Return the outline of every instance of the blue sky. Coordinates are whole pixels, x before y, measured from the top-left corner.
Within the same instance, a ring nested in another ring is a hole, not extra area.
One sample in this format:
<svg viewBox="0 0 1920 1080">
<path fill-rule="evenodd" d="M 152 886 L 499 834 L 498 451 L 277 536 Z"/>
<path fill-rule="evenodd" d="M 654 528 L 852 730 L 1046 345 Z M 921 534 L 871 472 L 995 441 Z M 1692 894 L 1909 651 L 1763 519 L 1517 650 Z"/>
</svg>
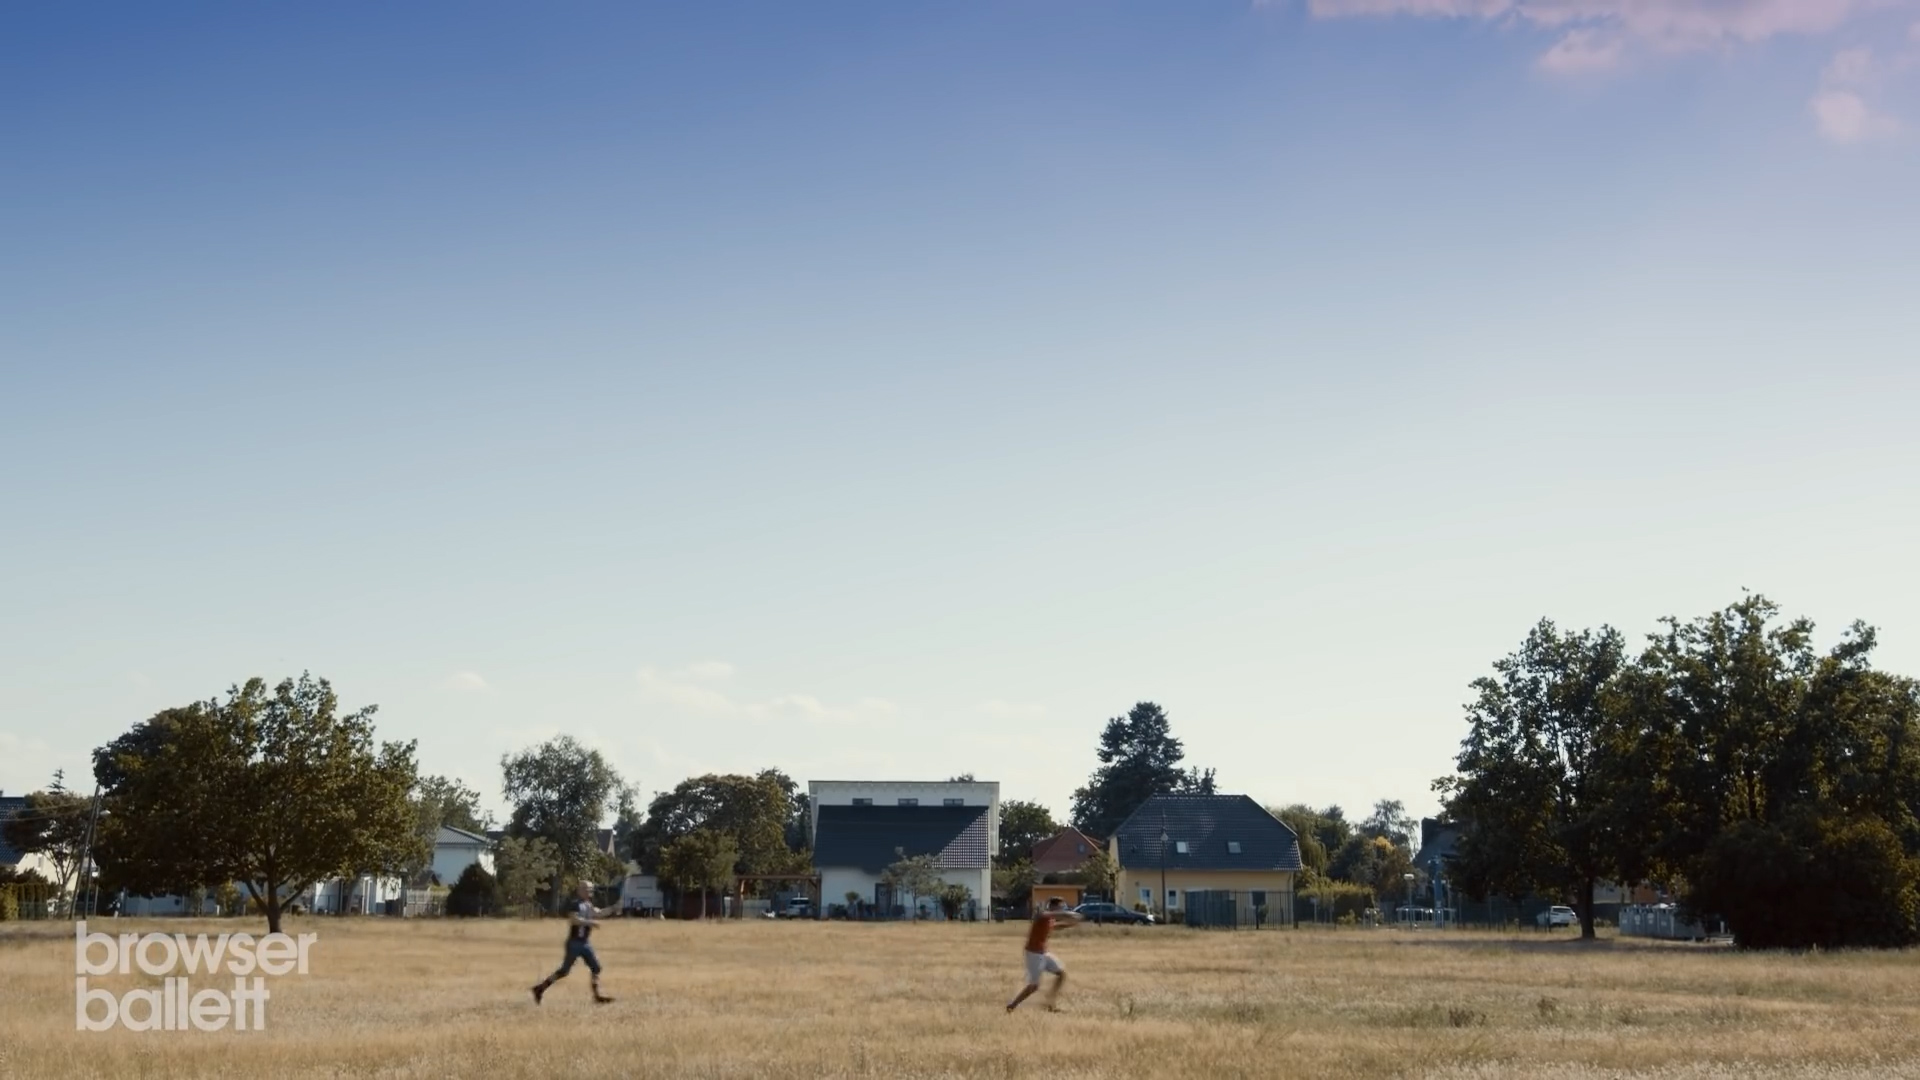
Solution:
<svg viewBox="0 0 1920 1080">
<path fill-rule="evenodd" d="M 420 740 L 422 765 L 496 792 L 500 754 L 562 731 L 602 748 L 646 794 L 696 772 L 781 766 L 800 779 L 976 774 L 1065 812 L 1104 719 L 1151 698 L 1226 788 L 1273 801 L 1433 804 L 1427 784 L 1450 767 L 1468 684 L 1542 616 L 1640 633 L 1760 589 L 1835 635 L 1855 617 L 1883 628 L 1882 664 L 1920 675 L 1920 437 L 1913 416 L 1920 303 L 1920 4 L 1817 0 L 1314 0 L 1310 3 L 11 6 L 0 17 L 0 790 L 33 789 L 142 717 L 253 675 L 325 674 L 352 705 L 378 702 L 383 735 Z"/>
</svg>

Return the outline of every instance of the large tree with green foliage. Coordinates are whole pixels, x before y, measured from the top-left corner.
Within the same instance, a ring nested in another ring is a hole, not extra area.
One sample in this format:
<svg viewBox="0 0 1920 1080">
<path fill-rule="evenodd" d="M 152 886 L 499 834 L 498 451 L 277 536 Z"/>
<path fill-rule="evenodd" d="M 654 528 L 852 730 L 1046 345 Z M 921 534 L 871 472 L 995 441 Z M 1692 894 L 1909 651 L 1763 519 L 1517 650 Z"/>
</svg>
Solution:
<svg viewBox="0 0 1920 1080">
<path fill-rule="evenodd" d="M 331 684 L 304 674 L 270 689 L 256 677 L 221 699 L 164 711 L 95 752 L 95 771 L 105 797 L 96 855 L 112 877 L 137 892 L 193 894 L 217 882 L 240 881 L 278 933 L 285 903 L 318 880 L 353 874 L 398 874 L 419 858 L 419 837 L 409 794 L 416 781 L 413 743 L 374 743 L 371 706 L 343 715 Z"/>
<path fill-rule="evenodd" d="M 1019 800 L 1008 800 L 1001 803 L 998 833 L 999 849 L 995 859 L 996 865 L 1008 866 L 1021 861 L 1031 861 L 1035 845 L 1059 832 L 1059 827 L 1046 807 L 1038 803 Z"/>
<path fill-rule="evenodd" d="M 1467 708 L 1469 730 L 1457 758 L 1457 776 L 1441 783 L 1450 816 L 1470 825 L 1459 846 L 1452 871 L 1457 884 L 1471 896 L 1497 892 L 1516 895 L 1545 888 L 1572 896 L 1584 939 L 1595 936 L 1594 891 L 1599 882 L 1638 868 L 1632 846 L 1623 839 L 1617 806 L 1630 734 L 1609 706 L 1614 682 L 1625 666 L 1624 638 L 1611 628 L 1566 633 L 1542 619 L 1514 653 L 1494 663 L 1494 673 L 1473 682 L 1476 698 Z M 1376 833 L 1393 828 L 1391 808 L 1383 805 L 1362 829 Z"/>
<path fill-rule="evenodd" d="M 731 836 L 738 857 L 731 873 L 741 874 L 804 873 L 809 865 L 808 853 L 790 848 L 797 785 L 779 770 L 765 770 L 755 775 L 709 774 L 681 781 L 673 790 L 658 794 L 649 805 L 646 817 L 631 838 L 631 856 L 646 869 L 657 869 L 663 849 L 675 840 L 701 830 Z"/>
<path fill-rule="evenodd" d="M 1622 697 L 1636 730 L 1633 765 L 1622 803 L 1659 828 L 1648 847 L 1655 872 L 1685 885 L 1689 905 L 1704 914 L 1722 914 L 1742 944 L 1832 945 L 1861 942 L 1860 926 L 1844 933 L 1818 918 L 1788 916 L 1796 890 L 1773 890 L 1760 907 L 1741 892 L 1760 874 L 1791 866 L 1805 880 L 1851 880 L 1833 903 L 1873 906 L 1891 914 L 1910 910 L 1905 892 L 1920 845 L 1920 690 L 1913 681 L 1872 668 L 1875 630 L 1858 623 L 1827 653 L 1816 650 L 1810 620 L 1780 620 L 1777 604 L 1752 594 L 1722 610 L 1687 623 L 1668 618 L 1624 682 Z M 1872 932 L 1876 944 L 1903 944 L 1920 938 L 1920 921 L 1902 916 Z"/>
<path fill-rule="evenodd" d="M 507 832 L 520 837 L 540 836 L 552 844 L 559 863 L 550 877 L 549 901 L 556 906 L 562 898 L 562 878 L 591 876 L 599 868 L 597 837 L 602 822 L 619 813 L 624 802 L 631 799 L 630 789 L 600 751 L 585 747 L 569 736 L 561 736 L 502 759 L 504 796 L 515 807 Z"/>
<path fill-rule="evenodd" d="M 1170 792 L 1213 793 L 1214 769 L 1179 768 L 1185 754 L 1181 741 L 1170 734 L 1170 722 L 1165 710 L 1153 702 L 1139 702 L 1126 716 L 1110 719 L 1104 727 L 1096 753 L 1099 764 L 1086 785 L 1073 794 L 1072 824 L 1091 836 L 1109 838 L 1125 818 L 1153 795 Z"/>
</svg>

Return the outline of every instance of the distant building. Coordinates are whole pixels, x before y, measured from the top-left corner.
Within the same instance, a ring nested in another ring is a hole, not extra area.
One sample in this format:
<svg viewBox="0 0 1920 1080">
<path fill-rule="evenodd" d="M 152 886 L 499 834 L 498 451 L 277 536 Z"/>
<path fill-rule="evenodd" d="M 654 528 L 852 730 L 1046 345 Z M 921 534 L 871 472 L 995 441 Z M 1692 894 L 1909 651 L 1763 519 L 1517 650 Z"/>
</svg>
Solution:
<svg viewBox="0 0 1920 1080">
<path fill-rule="evenodd" d="M 432 858 L 431 871 L 440 884 L 450 887 L 456 883 L 468 867 L 477 863 L 489 874 L 494 873 L 493 843 L 483 834 L 442 825 L 437 831 Z"/>
<path fill-rule="evenodd" d="M 1104 844 L 1072 827 L 1068 827 L 1034 845 L 1031 860 L 1034 871 L 1039 875 L 1069 873 L 1079 870 L 1092 855 L 1102 850 Z"/>
<path fill-rule="evenodd" d="M 1108 847 L 1119 868 L 1116 892 L 1118 902 L 1172 915 L 1183 910 L 1185 895 L 1191 891 L 1230 891 L 1245 895 L 1245 909 L 1267 908 L 1276 924 L 1291 920 L 1295 877 L 1302 865 L 1295 832 L 1246 795 L 1161 794 L 1150 797 L 1119 826 Z"/>
<path fill-rule="evenodd" d="M 972 898 L 973 911 L 984 911 L 991 893 L 991 855 L 998 846 L 999 788 L 998 782 L 813 781 L 809 786 L 809 810 L 815 867 L 820 876 L 822 914 L 833 905 L 846 904 L 849 893 L 884 918 L 912 900 L 922 915 L 938 918 L 941 912 L 935 899 L 898 896 L 880 879 L 887 868 L 907 857 L 935 856 L 943 883 L 965 885 Z"/>
</svg>

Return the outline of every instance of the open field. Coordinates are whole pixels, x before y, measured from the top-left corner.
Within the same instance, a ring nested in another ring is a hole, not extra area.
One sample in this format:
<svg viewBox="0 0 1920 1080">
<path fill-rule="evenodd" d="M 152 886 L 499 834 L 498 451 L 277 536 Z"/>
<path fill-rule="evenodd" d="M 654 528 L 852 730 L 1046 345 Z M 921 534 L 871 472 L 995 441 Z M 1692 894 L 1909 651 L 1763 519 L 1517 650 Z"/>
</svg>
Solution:
<svg viewBox="0 0 1920 1080">
<path fill-rule="evenodd" d="M 1375 931 L 1219 932 L 1084 927 L 1059 934 L 1056 951 L 1071 972 L 1063 1013 L 1001 1010 L 1020 981 L 1021 925 L 614 922 L 595 936 L 615 1004 L 593 1007 L 583 967 L 535 1007 L 526 988 L 555 964 L 563 931 L 560 922 L 299 919 L 287 931 L 319 933 L 310 974 L 271 979 L 266 1032 L 75 1032 L 71 926 L 55 923 L 0 925 L 0 1077 L 278 1077 L 615 1076 L 1080 1077 L 1395 1076 L 1920 1077 L 1920 954 L 1743 955 L 1727 949 L 1605 940 L 1584 947 L 1563 936 Z M 254 921 L 95 923 L 93 929 L 260 933 L 263 924 Z M 97 981 L 121 989 L 141 984 L 139 975 Z"/>
</svg>

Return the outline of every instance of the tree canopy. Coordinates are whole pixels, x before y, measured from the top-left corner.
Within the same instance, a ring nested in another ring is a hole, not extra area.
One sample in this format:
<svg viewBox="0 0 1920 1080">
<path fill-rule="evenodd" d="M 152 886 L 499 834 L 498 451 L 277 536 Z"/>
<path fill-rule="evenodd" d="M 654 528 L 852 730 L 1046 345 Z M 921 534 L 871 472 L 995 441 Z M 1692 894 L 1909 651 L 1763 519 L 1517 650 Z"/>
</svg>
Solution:
<svg viewBox="0 0 1920 1080">
<path fill-rule="evenodd" d="M 1072 819 L 1074 826 L 1095 837 L 1109 838 L 1128 815 L 1155 794 L 1172 792 L 1213 793 L 1214 769 L 1179 768 L 1185 755 L 1181 741 L 1171 735 L 1168 715 L 1158 704 L 1140 701 L 1124 716 L 1111 719 L 1104 726 L 1096 753 L 1099 764 L 1086 785 L 1073 794 Z"/>
<path fill-rule="evenodd" d="M 194 893 L 218 882 L 241 881 L 266 915 L 270 931 L 278 933 L 284 904 L 319 879 L 361 873 L 398 874 L 420 857 L 415 811 L 408 798 L 416 780 L 413 743 L 374 743 L 371 706 L 342 715 L 331 683 L 305 674 L 269 689 L 258 677 L 230 690 L 226 698 L 164 711 L 95 752 L 96 776 L 103 789 L 103 812 L 95 849 L 105 872 L 137 893 Z"/>
<path fill-rule="evenodd" d="M 1567 634 L 1544 623 L 1477 688 L 1457 774 L 1439 782 L 1451 816 L 1467 827 L 1450 871 L 1467 892 L 1584 891 L 1595 876 L 1665 882 L 1698 914 L 1723 917 L 1743 946 L 1903 945 L 1920 941 L 1920 819 L 1920 683 L 1872 668 L 1875 631 L 1858 623 L 1827 653 L 1816 650 L 1809 620 L 1781 621 L 1777 604 L 1751 594 L 1724 609 L 1688 622 L 1670 618 L 1631 662 L 1612 630 Z M 1876 913 L 1837 921 L 1840 911 Z"/>
<path fill-rule="evenodd" d="M 737 862 L 730 872 L 738 874 L 803 873 L 810 864 L 807 852 L 791 848 L 798 786 L 782 771 L 769 769 L 754 775 L 710 774 L 684 780 L 669 791 L 658 794 L 648 806 L 646 817 L 631 839 L 631 856 L 645 868 L 658 868 L 663 849 L 674 841 L 701 829 L 732 838 Z"/>
<path fill-rule="evenodd" d="M 1017 800 L 1008 800 L 1000 803 L 999 848 L 995 861 L 996 865 L 1009 866 L 1021 861 L 1031 861 L 1035 845 L 1051 837 L 1060 831 L 1049 810 L 1039 803 Z"/>
<path fill-rule="evenodd" d="M 560 736 L 502 760 L 504 797 L 515 806 L 507 832 L 520 837 L 539 836 L 552 844 L 558 864 L 550 878 L 552 903 L 561 900 L 560 878 L 589 876 L 599 868 L 597 837 L 602 822 L 616 814 L 632 794 L 618 773 L 599 751 L 584 747 L 570 736 Z"/>
</svg>

